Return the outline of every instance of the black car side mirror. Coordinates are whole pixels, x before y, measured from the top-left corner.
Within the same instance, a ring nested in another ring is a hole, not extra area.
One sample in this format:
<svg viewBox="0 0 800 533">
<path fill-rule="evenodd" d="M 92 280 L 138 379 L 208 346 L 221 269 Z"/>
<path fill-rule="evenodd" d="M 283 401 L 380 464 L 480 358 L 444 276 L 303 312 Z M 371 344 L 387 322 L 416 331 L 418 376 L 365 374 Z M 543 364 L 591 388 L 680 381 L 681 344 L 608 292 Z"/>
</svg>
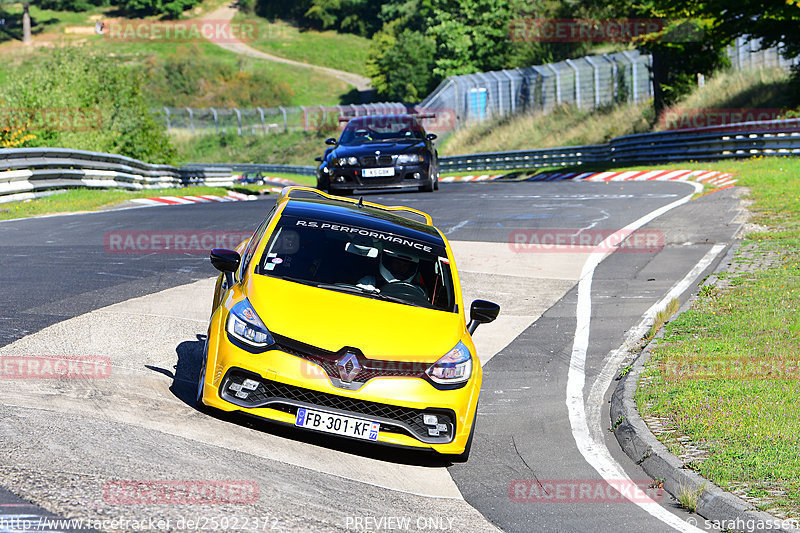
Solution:
<svg viewBox="0 0 800 533">
<path fill-rule="evenodd" d="M 336 145 L 337 143 L 336 139 L 334 138 L 329 138 L 325 140 L 325 144 L 328 145 Z"/>
<path fill-rule="evenodd" d="M 320 156 L 314 158 L 314 160 L 318 162 L 322 162 L 322 157 L 318 157 Z"/>
<path fill-rule="evenodd" d="M 226 249 L 215 248 L 211 250 L 210 259 L 213 266 L 220 271 L 225 274 L 226 280 L 229 287 L 233 286 L 233 278 L 232 273 L 239 267 L 241 260 L 239 253 L 235 251 Z"/>
<path fill-rule="evenodd" d="M 426 135 L 426 138 L 431 141 L 437 138 L 437 135 L 432 133 L 430 133 Z"/>
<path fill-rule="evenodd" d="M 495 303 L 483 300 L 474 300 L 471 305 L 470 314 L 470 322 L 468 326 L 468 330 L 470 334 L 473 334 L 479 324 L 488 323 L 494 321 L 498 315 L 501 307 Z"/>
</svg>

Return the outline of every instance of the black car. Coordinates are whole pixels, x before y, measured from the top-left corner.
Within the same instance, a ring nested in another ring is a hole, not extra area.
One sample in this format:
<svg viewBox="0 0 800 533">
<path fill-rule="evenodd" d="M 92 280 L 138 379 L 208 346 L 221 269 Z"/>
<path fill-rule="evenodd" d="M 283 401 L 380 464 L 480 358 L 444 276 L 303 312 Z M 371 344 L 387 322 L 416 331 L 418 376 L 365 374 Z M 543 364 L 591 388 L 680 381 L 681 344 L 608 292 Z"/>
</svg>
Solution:
<svg viewBox="0 0 800 533">
<path fill-rule="evenodd" d="M 317 172 L 317 189 L 343 195 L 352 194 L 354 189 L 400 188 L 413 186 L 428 192 L 438 189 L 438 154 L 432 143 L 436 134 L 426 134 L 417 117 L 406 114 L 355 117 L 348 121 L 338 140 L 329 137 L 325 143 L 333 147 L 327 149 L 323 157 L 316 158 L 320 163 Z"/>
</svg>

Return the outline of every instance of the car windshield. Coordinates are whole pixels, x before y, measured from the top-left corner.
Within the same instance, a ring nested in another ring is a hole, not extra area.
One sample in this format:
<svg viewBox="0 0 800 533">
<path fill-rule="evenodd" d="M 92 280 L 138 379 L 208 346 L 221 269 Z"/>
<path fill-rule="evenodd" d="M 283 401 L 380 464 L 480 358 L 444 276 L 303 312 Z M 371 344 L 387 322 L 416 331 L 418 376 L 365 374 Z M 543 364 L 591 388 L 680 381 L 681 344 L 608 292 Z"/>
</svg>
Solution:
<svg viewBox="0 0 800 533">
<path fill-rule="evenodd" d="M 271 235 L 256 273 L 317 287 L 377 299 L 451 312 L 456 312 L 454 290 L 449 261 L 443 246 L 369 228 L 338 224 L 320 220 L 311 220 L 287 215 L 282 217 Z"/>
<path fill-rule="evenodd" d="M 349 121 L 342 133 L 338 142 L 339 145 L 355 145 L 369 142 L 396 141 L 402 141 L 417 142 L 425 139 L 425 132 L 416 119 L 410 116 L 375 116 L 373 117 L 362 117 Z"/>
</svg>

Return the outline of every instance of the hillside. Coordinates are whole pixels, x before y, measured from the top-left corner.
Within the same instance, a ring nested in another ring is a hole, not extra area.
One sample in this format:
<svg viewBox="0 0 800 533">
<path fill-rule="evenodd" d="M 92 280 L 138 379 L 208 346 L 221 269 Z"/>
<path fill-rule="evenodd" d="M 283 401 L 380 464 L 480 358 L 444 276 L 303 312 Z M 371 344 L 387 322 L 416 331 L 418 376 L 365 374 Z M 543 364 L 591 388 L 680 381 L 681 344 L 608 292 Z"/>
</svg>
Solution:
<svg viewBox="0 0 800 533">
<path fill-rule="evenodd" d="M 592 112 L 571 107 L 564 107 L 548 114 L 517 115 L 464 127 L 448 137 L 440 148 L 441 155 L 449 155 L 604 143 L 614 137 L 630 134 L 669 129 L 669 125 L 657 121 L 650 104 L 617 106 Z M 725 110 L 751 109 L 772 112 L 780 108 L 796 108 L 800 103 L 800 94 L 794 90 L 789 75 L 782 70 L 754 70 L 750 71 L 725 71 L 719 73 L 673 106 L 666 116 L 679 116 L 686 110 L 720 109 Z"/>
</svg>

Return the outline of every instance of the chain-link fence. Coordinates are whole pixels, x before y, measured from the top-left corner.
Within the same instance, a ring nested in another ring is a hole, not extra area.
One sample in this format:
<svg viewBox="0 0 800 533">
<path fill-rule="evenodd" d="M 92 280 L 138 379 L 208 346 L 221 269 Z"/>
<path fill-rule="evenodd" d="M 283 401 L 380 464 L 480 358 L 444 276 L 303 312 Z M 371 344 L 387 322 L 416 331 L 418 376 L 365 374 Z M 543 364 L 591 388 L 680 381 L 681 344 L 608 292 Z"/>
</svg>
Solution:
<svg viewBox="0 0 800 533">
<path fill-rule="evenodd" d="M 590 56 L 549 64 L 506 70 L 449 77 L 440 84 L 435 91 L 420 104 L 420 110 L 452 109 L 455 113 L 457 125 L 512 114 L 535 111 L 546 112 L 561 104 L 572 104 L 579 108 L 592 109 L 619 102 L 638 102 L 652 97 L 652 86 L 650 73 L 651 57 L 636 51 L 626 51 L 618 53 Z"/>
<path fill-rule="evenodd" d="M 233 132 L 239 135 L 281 133 L 293 131 L 338 131 L 340 118 L 357 116 L 413 112 L 413 108 L 399 103 L 374 103 L 355 105 L 321 106 L 234 108 L 180 108 L 168 107 L 156 108 L 151 111 L 165 124 L 168 131 L 175 133 L 195 134 Z"/>
<path fill-rule="evenodd" d="M 422 124 L 429 131 L 443 134 L 471 122 L 477 122 L 513 114 L 531 112 L 547 112 L 560 105 L 567 104 L 583 109 L 593 109 L 617 103 L 634 103 L 648 100 L 653 97 L 652 56 L 632 50 L 522 68 L 448 77 L 421 104 L 383 103 L 354 105 L 260 108 L 161 108 L 154 110 L 170 131 L 188 134 L 234 132 L 240 135 L 280 133 L 292 131 L 330 131 L 333 137 L 340 128 L 340 118 L 367 115 L 403 113 L 421 113 L 428 116 Z M 761 50 L 759 41 L 740 38 L 726 50 L 735 69 L 790 67 L 797 66 L 800 58 L 785 59 L 776 48 Z"/>
</svg>

